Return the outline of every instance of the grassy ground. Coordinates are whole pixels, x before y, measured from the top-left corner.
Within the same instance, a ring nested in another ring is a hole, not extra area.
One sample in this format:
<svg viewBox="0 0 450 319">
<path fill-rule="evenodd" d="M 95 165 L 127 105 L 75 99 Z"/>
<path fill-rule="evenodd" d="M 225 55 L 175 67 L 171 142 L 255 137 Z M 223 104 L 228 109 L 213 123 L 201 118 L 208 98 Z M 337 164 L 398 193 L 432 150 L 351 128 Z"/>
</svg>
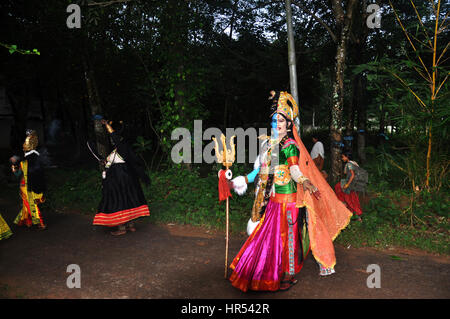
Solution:
<svg viewBox="0 0 450 319">
<path fill-rule="evenodd" d="M 353 222 L 344 230 L 335 241 L 347 246 L 358 247 L 371 247 L 383 249 L 390 247 L 415 248 L 426 251 L 446 255 L 450 255 L 448 231 L 444 231 L 438 232 L 421 228 L 414 227 L 407 225 L 394 226 L 388 223 L 379 224 L 375 227 L 373 227 L 365 221 L 363 223 Z M 370 215 L 370 212 L 365 213 Z"/>
<path fill-rule="evenodd" d="M 151 213 L 150 221 L 157 223 L 170 223 L 200 225 L 218 229 L 225 229 L 225 202 L 219 202 L 218 195 L 217 172 L 208 172 L 206 177 L 200 177 L 199 172 L 176 169 L 149 174 L 152 182 L 150 187 L 143 185 L 143 191 L 148 201 Z M 74 211 L 94 215 L 101 198 L 101 176 L 98 170 L 73 170 L 55 169 L 48 172 L 49 184 L 46 206 L 55 211 Z M 244 231 L 251 210 L 252 200 L 250 196 L 238 197 L 234 193 L 230 203 L 230 232 L 239 232 Z"/>
<path fill-rule="evenodd" d="M 450 229 L 445 197 L 440 201 L 439 210 L 443 208 L 445 213 L 426 210 L 422 217 L 411 220 L 410 215 L 406 210 L 408 203 L 406 195 L 401 192 L 376 193 L 372 188 L 367 195 L 370 200 L 363 205 L 363 224 L 353 220 L 350 225 L 342 231 L 336 242 L 348 246 L 385 248 L 392 247 L 416 248 L 430 252 L 449 255 Z M 201 175 L 196 170 L 190 171 L 176 168 L 150 173 L 152 185 L 143 189 L 148 200 L 151 213 L 150 221 L 154 223 L 169 223 L 199 225 L 221 230 L 225 229 L 225 202 L 218 201 L 217 170 L 214 168 Z M 101 177 L 98 170 L 71 170 L 55 169 L 49 171 L 49 185 L 48 200 L 45 205 L 55 211 L 75 211 L 94 216 L 101 196 Z M 241 197 L 234 194 L 230 202 L 230 233 L 245 232 L 253 201 L 253 188 L 249 187 L 246 195 Z M 429 207 L 424 203 L 424 208 Z"/>
<path fill-rule="evenodd" d="M 6 284 L 4 284 L 0 283 L 0 299 L 8 299 L 12 298 L 17 299 L 25 299 L 26 297 L 26 295 L 25 294 L 16 292 L 13 288 Z"/>
</svg>

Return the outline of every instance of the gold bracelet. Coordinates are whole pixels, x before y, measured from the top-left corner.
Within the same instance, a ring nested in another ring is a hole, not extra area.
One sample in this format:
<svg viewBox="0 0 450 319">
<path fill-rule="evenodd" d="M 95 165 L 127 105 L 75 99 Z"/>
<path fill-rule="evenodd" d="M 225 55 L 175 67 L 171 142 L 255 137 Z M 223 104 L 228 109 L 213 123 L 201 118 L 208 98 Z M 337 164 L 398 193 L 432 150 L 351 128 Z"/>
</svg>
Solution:
<svg viewBox="0 0 450 319">
<path fill-rule="evenodd" d="M 106 128 L 107 130 L 110 134 L 114 132 L 114 130 L 112 128 L 109 124 L 106 124 Z"/>
<path fill-rule="evenodd" d="M 299 183 L 302 184 L 306 181 L 308 181 L 310 180 L 306 177 L 302 175 L 302 176 L 299 177 Z"/>
</svg>

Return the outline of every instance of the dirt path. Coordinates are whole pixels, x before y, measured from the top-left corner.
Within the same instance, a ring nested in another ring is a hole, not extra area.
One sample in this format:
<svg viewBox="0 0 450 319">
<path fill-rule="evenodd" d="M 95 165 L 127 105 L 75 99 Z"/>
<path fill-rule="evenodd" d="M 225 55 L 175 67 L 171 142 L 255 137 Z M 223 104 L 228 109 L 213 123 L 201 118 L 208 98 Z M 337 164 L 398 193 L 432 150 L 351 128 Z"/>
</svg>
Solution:
<svg viewBox="0 0 450 319">
<path fill-rule="evenodd" d="M 450 258 L 409 251 L 388 251 L 382 252 L 370 249 L 356 249 L 336 246 L 337 263 L 335 275 L 325 278 L 318 276 L 318 267 L 310 254 L 298 277 L 299 283 L 288 291 L 273 293 L 240 292 L 224 279 L 224 234 L 212 233 L 204 229 L 187 226 L 165 225 L 154 225 L 143 219 L 138 222 L 138 231 L 118 238 L 110 236 L 104 228 L 91 226 L 92 217 L 76 214 L 46 213 L 44 217 L 49 227 L 45 232 L 16 227 L 12 222 L 18 210 L 10 198 L 0 195 L 0 211 L 14 232 L 12 237 L 0 242 L 0 298 L 222 298 L 438 298 L 450 298 Z M 70 289 L 65 285 L 69 275 L 66 271 L 69 264 L 78 264 L 81 270 L 81 289 Z M 381 288 L 368 288 L 366 283 L 369 275 L 366 271 L 369 264 L 378 264 L 381 270 Z M 230 262 L 245 240 L 245 236 L 232 236 L 230 244 Z M 402 260 L 394 259 L 391 255 L 399 256 Z"/>
</svg>

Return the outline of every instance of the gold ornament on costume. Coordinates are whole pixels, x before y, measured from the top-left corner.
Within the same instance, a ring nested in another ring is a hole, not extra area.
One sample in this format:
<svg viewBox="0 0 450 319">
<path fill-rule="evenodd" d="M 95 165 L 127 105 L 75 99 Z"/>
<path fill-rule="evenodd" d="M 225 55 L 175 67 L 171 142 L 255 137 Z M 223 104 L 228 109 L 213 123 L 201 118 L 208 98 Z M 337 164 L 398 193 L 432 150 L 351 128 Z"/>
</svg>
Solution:
<svg viewBox="0 0 450 319">
<path fill-rule="evenodd" d="M 34 130 L 27 130 L 26 134 L 27 136 L 23 145 L 23 150 L 26 152 L 28 152 L 37 148 L 38 144 L 38 139 L 37 132 Z"/>
<path fill-rule="evenodd" d="M 274 183 L 281 186 L 286 185 L 290 182 L 291 178 L 289 169 L 288 165 L 279 165 L 275 167 L 274 172 Z"/>
<path fill-rule="evenodd" d="M 112 121 L 108 122 L 110 123 L 106 123 L 106 125 L 105 125 L 108 132 L 108 133 L 112 134 L 114 131 L 114 130 L 111 125 L 112 125 Z"/>
</svg>

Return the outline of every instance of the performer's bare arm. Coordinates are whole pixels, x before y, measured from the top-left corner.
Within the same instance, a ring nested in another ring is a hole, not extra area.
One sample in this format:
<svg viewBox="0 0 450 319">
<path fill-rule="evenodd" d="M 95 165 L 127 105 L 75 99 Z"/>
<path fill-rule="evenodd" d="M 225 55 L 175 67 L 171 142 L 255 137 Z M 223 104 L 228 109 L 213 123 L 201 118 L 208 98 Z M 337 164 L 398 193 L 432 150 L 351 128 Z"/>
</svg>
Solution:
<svg viewBox="0 0 450 319">
<path fill-rule="evenodd" d="M 353 170 L 350 170 L 351 175 L 348 182 L 344 185 L 344 189 L 348 188 L 351 183 L 353 180 L 355 175 Z"/>
</svg>

